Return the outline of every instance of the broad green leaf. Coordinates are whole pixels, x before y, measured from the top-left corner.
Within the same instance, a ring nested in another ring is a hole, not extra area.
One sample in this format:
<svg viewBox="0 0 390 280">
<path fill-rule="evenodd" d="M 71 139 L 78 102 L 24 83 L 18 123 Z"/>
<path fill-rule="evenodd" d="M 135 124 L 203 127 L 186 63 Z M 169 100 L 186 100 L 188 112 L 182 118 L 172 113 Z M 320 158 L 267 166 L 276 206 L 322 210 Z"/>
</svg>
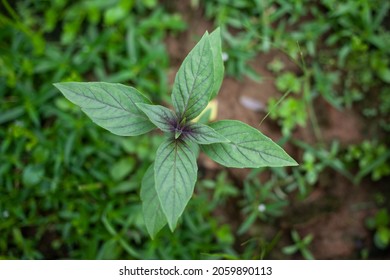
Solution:
<svg viewBox="0 0 390 280">
<path fill-rule="evenodd" d="M 289 156 L 283 149 L 256 129 L 239 121 L 231 120 L 225 120 L 210 124 L 211 127 L 218 133 L 222 135 L 232 142 L 226 143 L 219 143 L 201 146 L 202 150 L 213 160 L 227 167 L 244 168 L 271 167 L 292 166 L 297 165 L 296 161 Z"/>
<path fill-rule="evenodd" d="M 131 87 L 119 84 L 115 84 L 100 82 L 90 82 L 86 83 L 76 82 L 63 82 L 54 84 L 63 94 L 69 100 L 80 107 L 95 123 L 117 135 L 126 136 L 134 136 L 146 133 L 155 127 L 143 112 L 139 110 L 135 103 L 145 103 L 150 104 L 150 101 L 143 95 L 135 89 Z"/>
<path fill-rule="evenodd" d="M 154 169 L 155 173 L 155 186 L 162 209 L 167 219 L 169 226 L 172 231 L 175 229 L 178 219 L 182 214 L 187 204 L 193 193 L 194 187 L 197 177 L 197 169 L 196 158 L 193 152 L 185 142 L 179 140 L 167 139 L 161 145 L 157 151 Z"/>
<path fill-rule="evenodd" d="M 150 121 L 163 131 L 167 132 L 171 132 L 174 124 L 176 121 L 176 114 L 167 108 L 159 105 L 153 105 L 142 103 L 137 103 L 138 108 L 142 111 L 148 116 Z"/>
<path fill-rule="evenodd" d="M 209 40 L 209 34 L 206 32 L 202 38 L 185 59 L 176 75 L 172 93 L 172 100 L 176 113 L 181 120 L 185 118 L 189 121 L 198 116 L 207 105 L 213 88 L 214 80 L 214 69 L 213 54 Z"/>
<path fill-rule="evenodd" d="M 192 123 L 187 126 L 186 130 L 188 130 L 188 131 L 185 135 L 185 140 L 189 139 L 190 140 L 195 142 L 199 144 L 208 144 L 225 142 L 229 142 L 229 140 L 215 131 L 215 130 L 207 125 L 198 123 Z"/>
<path fill-rule="evenodd" d="M 143 177 L 140 196 L 141 196 L 143 213 L 145 222 L 149 235 L 153 238 L 167 223 L 166 217 L 161 208 L 160 201 L 159 201 L 155 187 L 154 170 L 153 163 L 148 169 Z"/>
<path fill-rule="evenodd" d="M 222 84 L 224 76 L 224 66 L 222 58 L 221 34 L 220 28 L 219 28 L 218 28 L 212 32 L 209 37 L 210 41 L 210 43 L 213 55 L 214 77 L 214 84 L 209 99 L 213 99 L 218 93 Z"/>
</svg>

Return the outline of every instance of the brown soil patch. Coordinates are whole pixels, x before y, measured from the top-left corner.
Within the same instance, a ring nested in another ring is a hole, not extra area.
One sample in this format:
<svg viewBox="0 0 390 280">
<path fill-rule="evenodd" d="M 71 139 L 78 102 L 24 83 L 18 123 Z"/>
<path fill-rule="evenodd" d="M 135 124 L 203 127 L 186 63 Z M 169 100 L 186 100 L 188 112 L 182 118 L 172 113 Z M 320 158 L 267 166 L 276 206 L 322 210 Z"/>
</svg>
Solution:
<svg viewBox="0 0 390 280">
<path fill-rule="evenodd" d="M 313 191 L 309 197 L 304 201 L 292 206 L 288 214 L 283 218 L 282 226 L 288 228 L 293 228 L 297 230 L 302 237 L 311 233 L 315 236 L 310 248 L 316 259 L 358 259 L 360 251 L 369 244 L 369 233 L 364 225 L 366 217 L 371 213 L 374 207 L 371 202 L 370 195 L 367 189 L 360 186 L 355 186 L 340 175 L 336 174 L 329 174 L 334 176 L 335 180 L 330 180 L 326 186 L 322 186 Z"/>
</svg>

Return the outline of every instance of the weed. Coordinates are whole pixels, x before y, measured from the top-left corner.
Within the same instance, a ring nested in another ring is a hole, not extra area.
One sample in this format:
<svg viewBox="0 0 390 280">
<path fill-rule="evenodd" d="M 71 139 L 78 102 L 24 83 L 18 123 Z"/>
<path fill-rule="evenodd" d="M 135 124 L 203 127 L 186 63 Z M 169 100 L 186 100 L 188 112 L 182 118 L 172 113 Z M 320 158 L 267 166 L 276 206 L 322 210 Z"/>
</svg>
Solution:
<svg viewBox="0 0 390 280">
<path fill-rule="evenodd" d="M 390 216 L 387 209 L 383 208 L 378 211 L 374 217 L 371 217 L 367 218 L 366 223 L 367 227 L 371 230 L 375 231 L 374 236 L 374 242 L 377 248 L 382 249 L 386 249 L 390 244 Z"/>
<path fill-rule="evenodd" d="M 309 234 L 303 238 L 300 237 L 298 232 L 296 230 L 292 230 L 291 233 L 291 237 L 294 243 L 293 245 L 290 245 L 282 248 L 282 252 L 287 255 L 291 255 L 300 252 L 305 259 L 309 260 L 313 260 L 314 258 L 308 247 L 312 241 L 313 239 L 313 235 Z"/>
<path fill-rule="evenodd" d="M 352 145 L 348 147 L 348 150 L 345 156 L 345 159 L 347 163 L 351 164 L 355 162 L 358 163 L 359 171 L 355 179 L 356 182 L 358 182 L 365 176 L 370 174 L 373 181 L 377 181 L 386 176 L 390 176 L 390 166 L 389 162 L 390 156 L 390 152 L 385 144 L 380 144 L 370 141 L 365 140 L 361 144 L 357 145 Z"/>
</svg>

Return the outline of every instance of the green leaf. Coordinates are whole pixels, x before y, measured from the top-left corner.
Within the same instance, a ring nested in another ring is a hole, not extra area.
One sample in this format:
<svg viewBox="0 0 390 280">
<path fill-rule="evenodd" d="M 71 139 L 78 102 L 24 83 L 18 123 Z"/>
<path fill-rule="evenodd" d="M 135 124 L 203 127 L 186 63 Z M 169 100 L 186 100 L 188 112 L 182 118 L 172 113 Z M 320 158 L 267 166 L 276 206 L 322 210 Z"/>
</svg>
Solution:
<svg viewBox="0 0 390 280">
<path fill-rule="evenodd" d="M 294 245 L 289 245 L 291 246 L 287 246 L 282 248 L 282 252 L 287 255 L 291 255 L 297 252 L 298 250 L 298 248 Z"/>
<path fill-rule="evenodd" d="M 385 67 L 381 68 L 378 72 L 380 78 L 384 81 L 388 83 L 390 83 L 390 69 L 389 69 Z"/>
<path fill-rule="evenodd" d="M 180 130 L 175 130 L 175 134 L 174 135 L 175 139 L 178 139 L 182 133 L 182 131 Z"/>
<path fill-rule="evenodd" d="M 301 250 L 302 256 L 307 260 L 313 260 L 315 259 L 311 252 L 307 249 L 305 248 Z"/>
<path fill-rule="evenodd" d="M 194 187 L 197 177 L 197 169 L 196 158 L 193 152 L 185 142 L 179 140 L 167 139 L 160 146 L 157 151 L 154 169 L 155 173 L 155 186 L 162 209 L 167 219 L 170 228 L 173 232 L 179 218 L 182 214 L 187 204 L 193 193 Z"/>
<path fill-rule="evenodd" d="M 289 156 L 286 152 L 269 138 L 256 129 L 239 121 L 231 120 L 226 120 L 209 124 L 218 133 L 230 140 L 232 142 L 226 143 L 219 143 L 201 146 L 202 150 L 213 160 L 227 167 L 244 168 L 254 168 L 267 166 L 271 167 L 292 166 L 297 165 L 296 161 Z"/>
<path fill-rule="evenodd" d="M 124 179 L 134 168 L 136 163 L 134 158 L 129 157 L 129 158 L 122 159 L 117 162 L 113 165 L 111 166 L 110 170 L 110 174 L 114 181 L 119 181 Z"/>
<path fill-rule="evenodd" d="M 213 52 L 212 52 L 209 40 L 209 34 L 206 32 L 202 38 L 188 55 L 184 61 L 176 75 L 172 93 L 172 101 L 176 112 L 181 121 L 185 116 L 188 121 L 193 119 L 200 114 L 207 105 L 212 91 L 213 90 L 214 78 Z"/>
<path fill-rule="evenodd" d="M 45 171 L 43 166 L 41 165 L 28 165 L 23 171 L 22 177 L 22 181 L 25 186 L 33 186 L 39 184 L 42 180 L 44 176 Z"/>
<path fill-rule="evenodd" d="M 310 235 L 305 236 L 302 241 L 304 243 L 302 244 L 309 245 L 311 243 L 314 237 L 312 234 L 308 234 Z"/>
<path fill-rule="evenodd" d="M 218 93 L 222 84 L 224 76 L 224 66 L 222 58 L 221 34 L 220 28 L 219 28 L 218 28 L 212 32 L 209 37 L 211 47 L 213 55 L 214 77 L 214 83 L 212 91 L 209 99 L 213 99 Z"/>
<path fill-rule="evenodd" d="M 163 131 L 167 132 L 171 132 L 172 130 L 172 125 L 176 120 L 177 119 L 175 113 L 168 109 L 168 108 L 158 105 L 153 105 L 141 103 L 137 103 L 136 106 L 148 116 L 150 121 Z"/>
<path fill-rule="evenodd" d="M 214 129 L 207 125 L 198 123 L 192 123 L 188 125 L 186 129 L 189 131 L 186 135 L 186 139 L 188 139 L 195 142 L 195 143 L 202 144 L 208 144 L 225 142 L 229 142 L 229 140 L 215 131 Z"/>
<path fill-rule="evenodd" d="M 279 76 L 276 80 L 276 85 L 277 89 L 281 92 L 285 92 L 289 90 L 290 90 L 294 93 L 299 93 L 301 89 L 301 82 L 297 76 L 293 73 L 292 72 L 288 72 Z"/>
<path fill-rule="evenodd" d="M 146 171 L 142 181 L 141 191 L 140 196 L 141 196 L 143 213 L 146 226 L 148 232 L 152 239 L 153 239 L 158 232 L 167 224 L 167 221 L 164 213 L 162 210 L 161 205 L 155 188 L 154 169 L 153 163 Z"/>
<path fill-rule="evenodd" d="M 115 84 L 100 82 L 90 82 L 86 83 L 76 82 L 63 82 L 54 84 L 63 94 L 69 100 L 80 107 L 95 123 L 117 135 L 126 136 L 134 136 L 146 133 L 156 127 L 151 123 L 143 112 L 139 110 L 135 103 L 145 103 L 150 104 L 150 101 L 143 95 L 135 89 L 131 87 L 119 84 Z"/>
</svg>

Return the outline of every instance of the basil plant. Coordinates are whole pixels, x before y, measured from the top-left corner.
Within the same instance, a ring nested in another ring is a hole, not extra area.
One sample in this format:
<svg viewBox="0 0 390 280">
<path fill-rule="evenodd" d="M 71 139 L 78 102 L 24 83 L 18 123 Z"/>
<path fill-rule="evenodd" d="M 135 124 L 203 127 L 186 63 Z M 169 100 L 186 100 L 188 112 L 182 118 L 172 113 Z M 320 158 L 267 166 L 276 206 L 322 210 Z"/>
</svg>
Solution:
<svg viewBox="0 0 390 280">
<path fill-rule="evenodd" d="M 68 100 L 81 107 L 82 111 L 98 125 L 117 135 L 124 136 L 137 136 L 158 128 L 167 136 L 156 152 L 154 163 L 147 170 L 143 179 L 140 193 L 143 206 L 143 213 L 147 229 L 152 238 L 167 224 L 173 232 L 178 221 L 191 197 L 197 180 L 197 157 L 199 148 L 214 161 L 226 167 L 247 168 L 293 166 L 298 164 L 283 149 L 255 128 L 236 120 L 223 120 L 214 122 L 207 125 L 194 121 L 206 107 L 211 99 L 215 98 L 221 86 L 224 74 L 224 67 L 222 58 L 220 29 L 216 29 L 210 35 L 207 31 L 185 59 L 176 75 L 171 95 L 173 110 L 153 103 L 135 88 L 121 84 L 100 82 L 64 82 L 54 84 Z"/>
</svg>

